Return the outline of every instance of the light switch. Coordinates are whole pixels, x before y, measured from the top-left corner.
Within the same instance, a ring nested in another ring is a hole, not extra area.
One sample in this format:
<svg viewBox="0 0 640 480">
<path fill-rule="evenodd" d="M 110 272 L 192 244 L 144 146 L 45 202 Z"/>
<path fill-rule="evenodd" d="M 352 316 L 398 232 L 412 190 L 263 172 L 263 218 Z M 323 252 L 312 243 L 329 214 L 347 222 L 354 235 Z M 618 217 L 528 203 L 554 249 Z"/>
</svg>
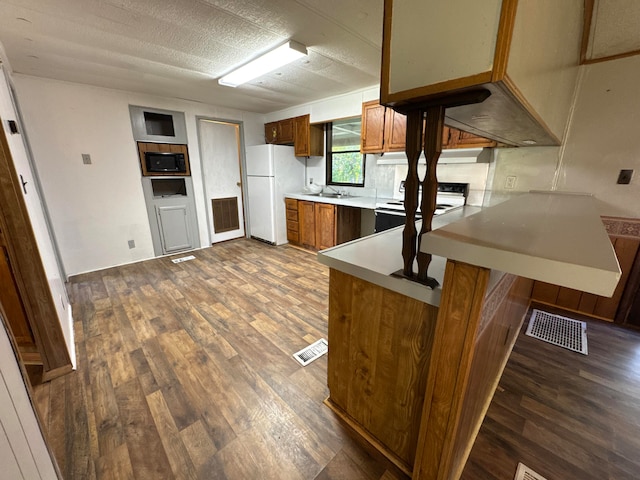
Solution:
<svg viewBox="0 0 640 480">
<path fill-rule="evenodd" d="M 83 164 L 88 165 L 92 163 L 91 160 L 90 154 L 82 154 L 82 156 Z"/>
</svg>

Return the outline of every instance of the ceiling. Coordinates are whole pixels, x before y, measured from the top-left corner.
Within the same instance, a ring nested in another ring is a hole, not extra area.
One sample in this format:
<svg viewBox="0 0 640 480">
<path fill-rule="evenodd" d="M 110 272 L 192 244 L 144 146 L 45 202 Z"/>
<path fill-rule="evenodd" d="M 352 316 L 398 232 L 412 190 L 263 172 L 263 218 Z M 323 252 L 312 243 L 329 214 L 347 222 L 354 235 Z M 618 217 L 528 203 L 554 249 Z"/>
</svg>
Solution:
<svg viewBox="0 0 640 480">
<path fill-rule="evenodd" d="M 14 72 L 80 83 L 191 100 L 263 113 L 374 85 L 379 82 L 382 33 L 383 0 L 0 0 L 0 40 Z M 594 59 L 640 49 L 640 3 L 636 0 L 595 0 L 587 59 Z M 307 46 L 309 56 L 235 89 L 218 85 L 217 78 L 260 53 L 280 44 L 290 38 Z"/>
</svg>

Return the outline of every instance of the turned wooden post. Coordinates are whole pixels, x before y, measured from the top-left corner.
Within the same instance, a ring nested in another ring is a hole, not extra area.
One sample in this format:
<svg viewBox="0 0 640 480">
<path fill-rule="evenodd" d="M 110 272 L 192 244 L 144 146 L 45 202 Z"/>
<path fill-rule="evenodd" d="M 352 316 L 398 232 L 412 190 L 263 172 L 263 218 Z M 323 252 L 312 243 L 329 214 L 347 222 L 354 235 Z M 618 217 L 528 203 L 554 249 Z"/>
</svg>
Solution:
<svg viewBox="0 0 640 480">
<path fill-rule="evenodd" d="M 420 246 L 423 234 L 432 231 L 432 220 L 436 205 L 437 189 L 438 185 L 437 176 L 437 163 L 442 150 L 442 138 L 444 122 L 445 107 L 442 105 L 437 105 L 428 108 L 426 112 L 426 122 L 424 146 L 427 168 L 426 176 L 422 184 L 422 197 L 421 202 L 422 226 L 418 238 L 418 250 L 417 254 L 418 270 L 418 281 L 428 281 L 427 271 L 432 258 L 431 254 L 425 253 L 420 251 Z"/>
<path fill-rule="evenodd" d="M 413 263 L 416 256 L 417 248 L 416 239 L 417 233 L 415 225 L 415 216 L 418 206 L 418 190 L 420 182 L 417 171 L 419 158 L 422 148 L 423 111 L 419 109 L 408 111 L 407 118 L 406 141 L 406 153 L 408 160 L 408 172 L 405 182 L 404 203 L 406 215 L 406 219 L 403 234 L 403 241 L 402 254 L 404 262 L 403 275 L 410 278 L 413 277 Z"/>
</svg>

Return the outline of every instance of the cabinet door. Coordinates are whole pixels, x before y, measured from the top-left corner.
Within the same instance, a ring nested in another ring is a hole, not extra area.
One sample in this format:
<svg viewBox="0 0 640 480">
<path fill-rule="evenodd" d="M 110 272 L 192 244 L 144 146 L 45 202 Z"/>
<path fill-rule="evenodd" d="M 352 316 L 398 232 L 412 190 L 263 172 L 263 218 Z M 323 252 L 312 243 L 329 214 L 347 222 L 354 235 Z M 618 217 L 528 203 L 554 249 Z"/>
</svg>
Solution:
<svg viewBox="0 0 640 480">
<path fill-rule="evenodd" d="M 35 341 L 24 308 L 11 268 L 7 252 L 4 246 L 0 245 L 0 286 L 0 302 L 6 314 L 6 319 L 19 347 L 31 347 L 35 348 Z"/>
<path fill-rule="evenodd" d="M 301 245 L 313 248 L 316 248 L 316 234 L 314 202 L 302 201 L 298 201 L 298 211 L 299 233 L 299 240 Z"/>
<path fill-rule="evenodd" d="M 331 204 L 316 203 L 315 207 L 316 241 L 316 249 L 321 250 L 335 246 L 337 243 L 336 232 L 336 206 Z"/>
<path fill-rule="evenodd" d="M 384 150 L 389 152 L 394 151 L 404 151 L 406 142 L 406 116 L 396 112 L 392 109 L 388 108 L 386 113 L 385 130 Z"/>
<path fill-rule="evenodd" d="M 497 144 L 495 141 L 484 138 L 471 133 L 459 130 L 452 127 L 448 127 L 450 131 L 449 147 L 446 147 L 451 149 L 456 148 L 470 148 L 493 147 Z"/>
<path fill-rule="evenodd" d="M 188 205 L 181 205 L 177 206 L 156 206 L 156 210 L 163 250 L 165 254 L 182 250 L 188 249 L 193 247 L 192 240 L 189 232 L 188 209 Z"/>
<path fill-rule="evenodd" d="M 384 149 L 385 109 L 385 107 L 379 105 L 378 101 L 363 102 L 362 109 L 362 114 L 361 153 L 382 153 Z"/>
<path fill-rule="evenodd" d="M 294 133 L 295 137 L 294 146 L 294 152 L 295 156 L 310 156 L 309 139 L 310 135 L 309 114 L 294 118 Z"/>
<path fill-rule="evenodd" d="M 294 118 L 289 118 L 278 122 L 278 137 L 277 144 L 294 144 Z"/>
<path fill-rule="evenodd" d="M 278 142 L 278 122 L 265 123 L 265 142 L 274 144 Z"/>
</svg>

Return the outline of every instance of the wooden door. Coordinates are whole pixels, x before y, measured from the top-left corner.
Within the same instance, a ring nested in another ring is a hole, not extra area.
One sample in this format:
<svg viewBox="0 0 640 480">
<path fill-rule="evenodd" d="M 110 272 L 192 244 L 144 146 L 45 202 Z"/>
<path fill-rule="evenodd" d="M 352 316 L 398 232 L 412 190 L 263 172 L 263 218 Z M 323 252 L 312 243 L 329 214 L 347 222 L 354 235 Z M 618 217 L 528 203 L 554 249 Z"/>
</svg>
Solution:
<svg viewBox="0 0 640 480">
<path fill-rule="evenodd" d="M 25 347 L 30 350 L 36 350 L 35 339 L 27 318 L 24 306 L 22 302 L 10 263 L 7 250 L 5 246 L 1 244 L 1 233 L 0 236 L 0 302 L 6 314 L 6 319 L 19 347 Z"/>
<path fill-rule="evenodd" d="M 298 201 L 299 240 L 301 245 L 313 248 L 316 248 L 316 224 L 314 202 L 302 201 Z"/>
<path fill-rule="evenodd" d="M 364 102 L 362 106 L 361 147 L 361 153 L 381 153 L 384 149 L 385 110 L 384 106 L 379 105 L 378 101 Z"/>
<path fill-rule="evenodd" d="M 318 250 L 334 247 L 337 243 L 336 216 L 336 205 L 320 203 L 315 203 L 315 224 L 316 228 L 315 235 L 316 239 L 315 243 Z"/>
<path fill-rule="evenodd" d="M 394 151 L 404 151 L 406 143 L 406 116 L 396 112 L 392 109 L 388 107 L 386 114 L 384 150 L 389 152 Z"/>
</svg>

